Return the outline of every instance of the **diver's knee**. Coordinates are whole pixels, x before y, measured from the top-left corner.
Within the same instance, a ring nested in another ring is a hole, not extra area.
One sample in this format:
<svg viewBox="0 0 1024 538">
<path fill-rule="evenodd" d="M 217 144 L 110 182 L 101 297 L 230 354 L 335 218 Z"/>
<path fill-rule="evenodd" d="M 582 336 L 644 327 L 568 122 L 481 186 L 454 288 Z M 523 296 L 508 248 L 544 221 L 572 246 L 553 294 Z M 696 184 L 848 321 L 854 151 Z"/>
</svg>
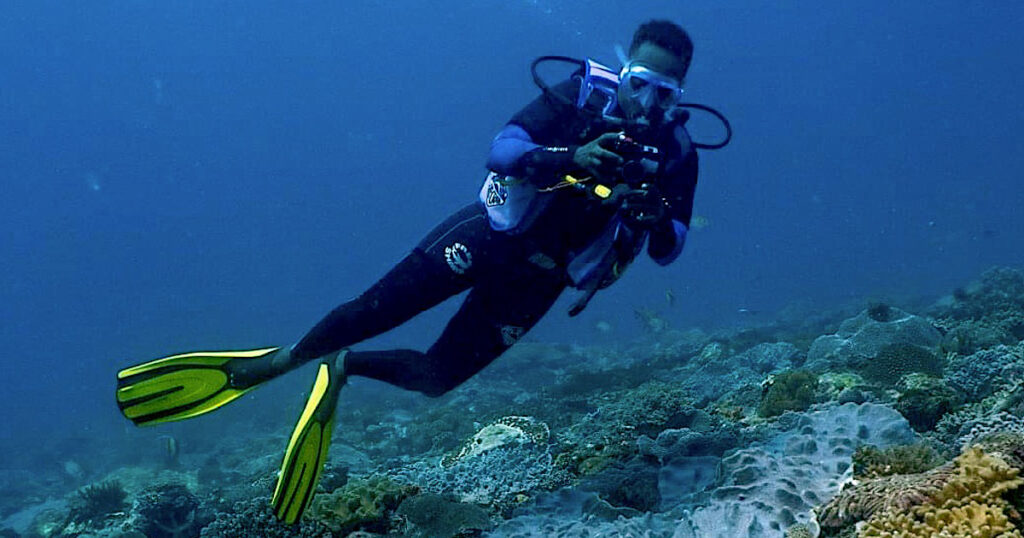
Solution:
<svg viewBox="0 0 1024 538">
<path fill-rule="evenodd" d="M 421 388 L 421 392 L 427 396 L 433 398 L 441 397 L 457 387 L 463 383 L 466 379 L 454 377 L 435 377 L 425 386 Z"/>
<path fill-rule="evenodd" d="M 429 386 L 421 389 L 420 392 L 426 396 L 432 398 L 437 398 L 442 396 L 448 393 L 452 388 L 437 386 Z"/>
</svg>

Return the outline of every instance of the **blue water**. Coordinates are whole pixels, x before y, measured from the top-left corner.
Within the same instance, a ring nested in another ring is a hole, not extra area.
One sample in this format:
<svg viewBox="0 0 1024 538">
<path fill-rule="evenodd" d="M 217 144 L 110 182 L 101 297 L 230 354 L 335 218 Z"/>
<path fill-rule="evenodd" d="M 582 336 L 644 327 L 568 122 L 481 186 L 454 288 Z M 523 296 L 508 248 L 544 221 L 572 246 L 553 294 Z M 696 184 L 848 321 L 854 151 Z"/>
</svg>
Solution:
<svg viewBox="0 0 1024 538">
<path fill-rule="evenodd" d="M 657 307 L 678 327 L 743 323 L 740 308 L 769 313 L 796 303 L 820 308 L 877 297 L 938 297 L 994 264 L 1024 265 L 1022 110 L 1017 98 L 1024 83 L 1022 4 L 943 1 L 912 3 L 597 2 L 482 0 L 460 2 L 74 1 L 12 1 L 0 5 L 0 342 L 2 354 L 0 438 L 8 440 L 119 436 L 126 425 L 113 403 L 114 372 L 131 363 L 187 349 L 249 347 L 292 342 L 331 308 L 370 285 L 436 223 L 477 195 L 490 138 L 514 112 L 538 94 L 527 73 L 530 59 L 542 54 L 588 55 L 614 64 L 614 44 L 627 42 L 638 22 L 665 16 L 684 24 L 697 44 L 687 96 L 724 110 L 734 124 L 736 139 L 725 151 L 703 153 L 695 211 L 710 223 L 692 234 L 682 259 L 665 269 L 644 260 L 575 321 L 565 317 L 566 297 L 529 336 L 540 341 L 589 342 L 596 321 L 610 320 L 619 339 L 638 336 L 634 307 Z M 452 303 L 369 345 L 428 346 L 456 305 Z M 718 137 L 714 122 L 694 121 L 696 138 Z M 667 288 L 677 296 L 674 308 L 664 302 Z"/>
</svg>

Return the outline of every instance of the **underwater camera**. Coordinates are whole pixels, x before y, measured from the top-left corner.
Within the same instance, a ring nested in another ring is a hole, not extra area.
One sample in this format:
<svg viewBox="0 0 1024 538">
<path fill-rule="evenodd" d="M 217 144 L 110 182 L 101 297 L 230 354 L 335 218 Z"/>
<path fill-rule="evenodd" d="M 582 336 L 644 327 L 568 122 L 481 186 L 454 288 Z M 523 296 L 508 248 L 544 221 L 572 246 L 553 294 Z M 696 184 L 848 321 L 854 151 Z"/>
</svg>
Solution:
<svg viewBox="0 0 1024 538">
<path fill-rule="evenodd" d="M 655 177 L 660 163 L 660 152 L 657 147 L 641 144 L 632 139 L 624 133 L 620 133 L 613 145 L 611 150 L 621 156 L 624 162 L 621 168 L 622 180 L 631 186 L 635 187 Z"/>
</svg>

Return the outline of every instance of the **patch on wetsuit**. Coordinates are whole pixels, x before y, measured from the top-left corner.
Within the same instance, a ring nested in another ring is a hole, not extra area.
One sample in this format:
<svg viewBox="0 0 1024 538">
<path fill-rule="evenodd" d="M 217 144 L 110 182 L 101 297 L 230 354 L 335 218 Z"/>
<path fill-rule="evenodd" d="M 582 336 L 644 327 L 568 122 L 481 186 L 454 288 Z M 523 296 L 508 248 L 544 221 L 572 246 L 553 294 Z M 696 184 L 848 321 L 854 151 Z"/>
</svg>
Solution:
<svg viewBox="0 0 1024 538">
<path fill-rule="evenodd" d="M 464 244 L 456 242 L 450 246 L 446 247 L 444 253 L 446 262 L 453 272 L 457 274 L 465 274 L 468 269 L 472 266 L 472 256 L 468 248 Z"/>
<path fill-rule="evenodd" d="M 503 344 L 507 346 L 510 346 L 516 343 L 523 335 L 525 331 L 522 327 L 507 325 L 505 325 L 500 327 Z"/>
<path fill-rule="evenodd" d="M 540 252 L 536 252 L 529 257 L 528 260 L 535 265 L 545 270 L 551 270 L 556 268 L 557 264 L 554 259 Z"/>
</svg>

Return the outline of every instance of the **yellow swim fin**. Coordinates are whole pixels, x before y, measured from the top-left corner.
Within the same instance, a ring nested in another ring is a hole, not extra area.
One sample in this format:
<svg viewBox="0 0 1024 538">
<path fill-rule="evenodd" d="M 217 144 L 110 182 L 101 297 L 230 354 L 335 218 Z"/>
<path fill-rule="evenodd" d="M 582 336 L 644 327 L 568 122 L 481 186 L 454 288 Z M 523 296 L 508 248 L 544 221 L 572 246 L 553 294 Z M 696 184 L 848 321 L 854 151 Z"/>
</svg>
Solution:
<svg viewBox="0 0 1024 538">
<path fill-rule="evenodd" d="M 116 401 L 124 416 L 138 425 L 149 425 L 191 418 L 214 410 L 238 398 L 267 380 L 293 368 L 287 349 L 270 347 L 243 351 L 220 351 L 184 353 L 155 360 L 121 370 L 117 375 Z"/>
<path fill-rule="evenodd" d="M 346 381 L 343 364 L 346 351 L 342 349 L 335 360 L 321 363 L 309 398 L 289 441 L 271 502 L 274 515 L 285 524 L 295 524 L 312 501 L 327 455 L 334 422 L 334 413 L 340 390 Z"/>
</svg>

